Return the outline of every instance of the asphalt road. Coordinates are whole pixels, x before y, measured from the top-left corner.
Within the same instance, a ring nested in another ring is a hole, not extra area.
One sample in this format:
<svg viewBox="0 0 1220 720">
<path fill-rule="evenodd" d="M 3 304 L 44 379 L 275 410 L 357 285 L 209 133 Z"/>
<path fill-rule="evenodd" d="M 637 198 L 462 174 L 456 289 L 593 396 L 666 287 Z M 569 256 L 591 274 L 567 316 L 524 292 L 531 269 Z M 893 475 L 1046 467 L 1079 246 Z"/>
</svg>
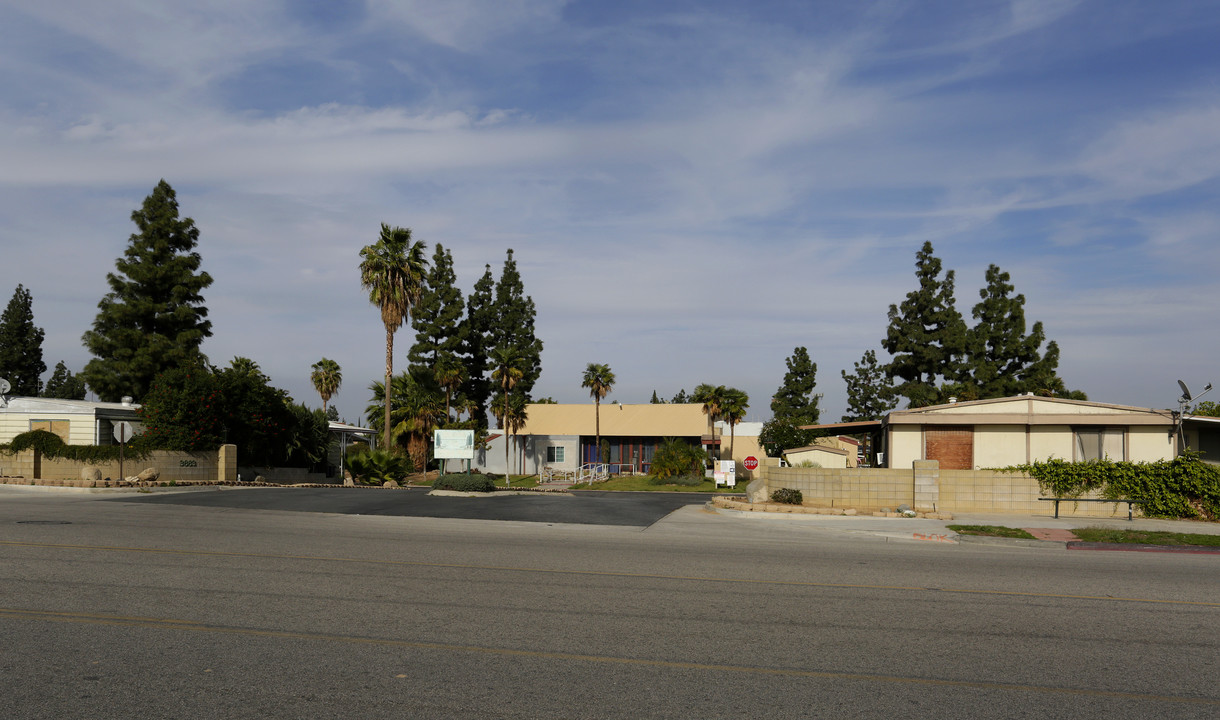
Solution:
<svg viewBox="0 0 1220 720">
<path fill-rule="evenodd" d="M 255 717 L 749 718 L 846 717 L 1214 718 L 1220 716 L 1220 603 L 1217 556 L 1070 552 L 1059 549 L 936 544 L 830 532 L 814 526 L 685 507 L 648 526 L 557 524 L 243 509 L 0 489 L 0 716 L 8 718 Z"/>
<path fill-rule="evenodd" d="M 708 502 L 709 496 L 690 493 L 649 492 L 620 493 L 591 491 L 564 494 L 521 494 L 499 493 L 483 497 L 433 496 L 422 488 L 392 490 L 353 488 L 247 488 L 219 486 L 199 491 L 150 494 L 135 496 L 141 502 L 235 508 L 347 514 L 470 519 L 647 527 L 680 507 Z M 127 494 L 120 501 L 131 502 L 133 497 Z"/>
</svg>

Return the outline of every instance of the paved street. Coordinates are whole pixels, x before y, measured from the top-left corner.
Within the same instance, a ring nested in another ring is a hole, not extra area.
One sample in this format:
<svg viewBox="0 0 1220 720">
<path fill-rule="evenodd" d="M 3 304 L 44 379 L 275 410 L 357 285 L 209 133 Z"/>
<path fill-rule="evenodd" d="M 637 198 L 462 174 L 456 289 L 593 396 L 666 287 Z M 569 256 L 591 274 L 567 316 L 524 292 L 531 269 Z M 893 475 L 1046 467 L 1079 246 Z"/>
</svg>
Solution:
<svg viewBox="0 0 1220 720">
<path fill-rule="evenodd" d="M 0 490 L 0 716 L 13 718 L 248 717 L 539 717 L 543 718 L 914 717 L 1214 718 L 1219 714 L 1220 556 L 1069 552 L 1059 547 L 952 545 L 686 506 L 650 523 L 598 525 L 310 512 L 168 502 L 160 496 Z"/>
</svg>

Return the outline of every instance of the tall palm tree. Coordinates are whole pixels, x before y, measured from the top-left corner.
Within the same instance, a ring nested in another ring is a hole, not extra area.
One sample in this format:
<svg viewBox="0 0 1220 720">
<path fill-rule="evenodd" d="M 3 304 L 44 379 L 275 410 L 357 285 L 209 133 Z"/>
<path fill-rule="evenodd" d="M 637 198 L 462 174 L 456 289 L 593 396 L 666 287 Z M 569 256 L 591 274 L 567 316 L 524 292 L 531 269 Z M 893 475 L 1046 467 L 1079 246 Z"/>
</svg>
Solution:
<svg viewBox="0 0 1220 720">
<path fill-rule="evenodd" d="M 726 389 L 723 385 L 718 386 L 702 383 L 695 388 L 690 398 L 693 402 L 702 404 L 703 413 L 708 416 L 709 430 L 709 437 L 714 440 L 714 422 L 721 417 Z"/>
<path fill-rule="evenodd" d="M 528 417 L 526 405 L 526 398 L 520 395 L 514 395 L 508 406 L 508 411 L 505 420 L 505 427 L 510 433 L 510 439 L 514 439 L 514 447 L 516 444 L 516 438 L 512 436 L 518 435 L 524 427 Z M 519 464 L 518 472 L 522 472 Z"/>
<path fill-rule="evenodd" d="M 735 436 L 735 425 L 744 418 L 749 407 L 749 397 L 747 393 L 736 388 L 727 388 L 724 394 L 721 415 L 730 427 L 730 459 L 734 458 L 733 451 Z"/>
<path fill-rule="evenodd" d="M 608 365 L 589 363 L 583 375 L 582 387 L 588 388 L 595 405 L 595 446 L 600 454 L 600 400 L 607 396 L 615 382 L 615 376 Z"/>
<path fill-rule="evenodd" d="M 360 268 L 362 287 L 369 292 L 370 302 L 380 307 L 382 320 L 386 330 L 386 363 L 384 388 L 387 394 L 384 411 L 384 439 L 386 447 L 390 447 L 392 381 L 393 367 L 393 341 L 396 330 L 409 318 L 411 310 L 421 297 L 424 287 L 426 269 L 425 246 L 422 241 L 411 242 L 411 232 L 409 228 L 391 227 L 383 222 L 378 242 L 362 248 Z"/>
<path fill-rule="evenodd" d="M 327 411 L 329 399 L 335 394 L 341 385 L 342 380 L 341 369 L 337 362 L 323 357 L 321 360 L 312 365 L 310 378 L 316 390 L 323 400 L 323 413 Z"/>
<path fill-rule="evenodd" d="M 508 435 L 511 430 L 510 390 L 524 377 L 523 358 L 520 352 L 512 347 L 502 347 L 491 351 L 491 357 L 494 367 L 492 374 L 492 380 L 500 384 L 504 399 L 503 414 L 499 413 L 501 429 L 506 433 L 505 444 L 505 474 L 506 486 L 510 485 Z"/>
</svg>

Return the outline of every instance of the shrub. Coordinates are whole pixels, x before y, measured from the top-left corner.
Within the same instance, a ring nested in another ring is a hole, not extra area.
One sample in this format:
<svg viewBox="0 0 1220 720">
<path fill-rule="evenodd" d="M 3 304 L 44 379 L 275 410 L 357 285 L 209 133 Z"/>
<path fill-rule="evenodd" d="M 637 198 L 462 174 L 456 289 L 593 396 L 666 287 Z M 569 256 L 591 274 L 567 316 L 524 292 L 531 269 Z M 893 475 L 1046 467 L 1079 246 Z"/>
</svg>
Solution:
<svg viewBox="0 0 1220 720">
<path fill-rule="evenodd" d="M 439 476 L 432 484 L 432 489 L 448 490 L 462 492 L 493 492 L 496 488 L 494 481 L 489 476 L 481 475 L 449 474 Z"/>
<path fill-rule="evenodd" d="M 351 473 L 353 478 L 362 482 L 380 485 L 387 480 L 393 480 L 398 481 L 407 475 L 409 467 L 407 459 L 395 453 L 377 449 L 347 455 L 347 468 Z"/>
<path fill-rule="evenodd" d="M 1149 463 L 1117 462 L 1108 460 L 1084 462 L 1068 462 L 1056 459 L 1007 469 L 1025 472 L 1036 479 L 1043 491 L 1056 497 L 1073 498 L 1095 490 L 1101 497 L 1113 499 L 1131 499 L 1139 502 L 1146 517 L 1204 517 L 1210 519 L 1220 516 L 1220 469 L 1202 462 L 1197 453 L 1188 452 L 1172 460 Z"/>
<path fill-rule="evenodd" d="M 657 479 L 666 479 L 690 475 L 699 476 L 701 483 L 706 455 L 702 449 L 675 438 L 665 438 L 655 451 L 651 463 L 650 473 Z"/>
<path fill-rule="evenodd" d="M 0 453 L 9 455 L 26 450 L 35 449 L 46 459 L 64 459 L 87 463 L 104 463 L 118 460 L 120 455 L 120 445 L 67 445 L 57 434 L 42 430 L 32 430 L 15 436 L 10 444 L 0 447 Z M 132 460 L 140 460 L 148 457 L 149 446 L 143 435 L 137 435 L 125 447 L 125 457 Z"/>
<path fill-rule="evenodd" d="M 802 504 L 803 498 L 801 491 L 790 488 L 778 488 L 771 493 L 771 500 L 778 503 L 798 505 Z"/>
</svg>

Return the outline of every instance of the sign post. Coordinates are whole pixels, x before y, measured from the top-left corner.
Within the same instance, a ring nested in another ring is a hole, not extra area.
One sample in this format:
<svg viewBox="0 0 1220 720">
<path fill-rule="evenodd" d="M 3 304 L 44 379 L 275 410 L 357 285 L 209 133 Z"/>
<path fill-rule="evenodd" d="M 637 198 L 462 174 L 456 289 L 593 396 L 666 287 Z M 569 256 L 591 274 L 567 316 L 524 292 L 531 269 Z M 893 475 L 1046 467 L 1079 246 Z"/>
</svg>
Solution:
<svg viewBox="0 0 1220 720">
<path fill-rule="evenodd" d="M 131 423 L 126 421 L 121 421 L 114 424 L 113 429 L 114 438 L 120 443 L 119 472 L 119 481 L 125 480 L 124 471 L 124 456 L 125 442 L 133 435 L 133 427 Z"/>
</svg>

